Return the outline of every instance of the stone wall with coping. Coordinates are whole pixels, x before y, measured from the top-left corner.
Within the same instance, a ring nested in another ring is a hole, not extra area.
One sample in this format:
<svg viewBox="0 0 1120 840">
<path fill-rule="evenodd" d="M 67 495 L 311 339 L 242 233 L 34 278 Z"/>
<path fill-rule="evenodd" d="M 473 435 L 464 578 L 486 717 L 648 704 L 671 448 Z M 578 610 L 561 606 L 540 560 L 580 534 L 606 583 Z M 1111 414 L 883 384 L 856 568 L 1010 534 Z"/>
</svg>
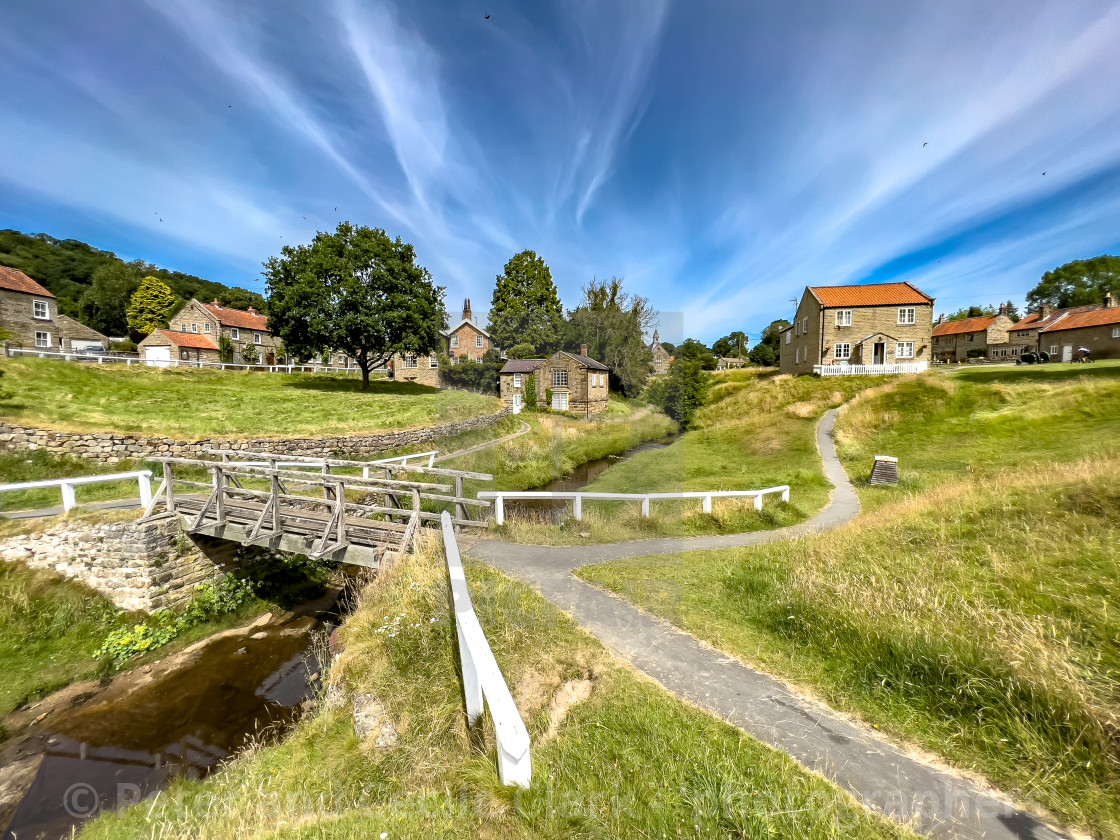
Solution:
<svg viewBox="0 0 1120 840">
<path fill-rule="evenodd" d="M 33 569 L 44 569 L 74 580 L 103 594 L 120 609 L 150 612 L 157 609 L 178 607 L 188 602 L 200 584 L 224 575 L 227 558 L 207 545 L 196 543 L 183 534 L 176 517 L 165 517 L 144 523 L 132 521 L 94 524 L 64 521 L 35 534 L 17 536 L 0 541 L 0 561 L 21 563 Z"/>
<path fill-rule="evenodd" d="M 109 464 L 158 456 L 199 457 L 209 448 L 259 451 L 264 450 L 281 454 L 320 457 L 330 457 L 340 453 L 350 455 L 371 455 L 408 446 L 425 444 L 440 438 L 489 427 L 510 413 L 508 405 L 496 413 L 435 426 L 380 434 L 310 438 L 274 438 L 247 440 L 206 439 L 194 441 L 186 441 L 163 437 L 139 437 L 114 433 L 63 432 L 0 423 L 0 450 L 28 451 L 41 449 L 56 453 L 74 455 Z"/>
</svg>

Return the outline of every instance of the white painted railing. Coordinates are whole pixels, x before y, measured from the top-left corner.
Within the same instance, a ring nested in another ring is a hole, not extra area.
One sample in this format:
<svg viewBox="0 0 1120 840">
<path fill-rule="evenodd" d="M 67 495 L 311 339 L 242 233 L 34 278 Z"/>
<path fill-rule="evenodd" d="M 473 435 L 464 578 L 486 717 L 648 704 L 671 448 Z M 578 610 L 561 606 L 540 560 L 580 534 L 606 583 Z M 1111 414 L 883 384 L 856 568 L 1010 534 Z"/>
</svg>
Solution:
<svg viewBox="0 0 1120 840">
<path fill-rule="evenodd" d="M 499 778 L 502 784 L 529 788 L 531 780 L 531 763 L 529 735 L 473 608 L 450 514 L 444 511 L 441 516 L 444 547 L 450 583 L 462 671 L 468 724 L 475 725 L 483 713 L 484 701 L 488 706 L 494 723 L 498 757 Z"/>
<path fill-rule="evenodd" d="M 814 375 L 823 376 L 881 375 L 888 374 L 900 374 L 921 373 L 928 370 L 928 361 L 919 361 L 921 362 L 860 365 L 815 365 L 813 369 Z"/>
<path fill-rule="evenodd" d="M 702 509 L 704 513 L 712 513 L 712 498 L 753 498 L 755 510 L 762 510 L 762 496 L 779 492 L 783 501 L 789 502 L 790 489 L 788 484 L 759 490 L 666 492 L 660 493 L 615 493 L 572 491 L 482 491 L 477 494 L 478 499 L 493 499 L 495 523 L 501 526 L 504 522 L 504 500 L 544 500 L 573 501 L 574 519 L 582 521 L 583 500 L 641 502 L 641 516 L 649 518 L 650 500 L 660 500 L 703 499 Z"/>
<path fill-rule="evenodd" d="M 234 456 L 222 450 L 217 450 L 217 454 L 222 454 L 228 459 L 224 462 L 244 466 L 294 469 L 319 470 L 329 473 L 332 466 L 330 462 L 309 457 L 302 457 L 298 460 L 277 460 L 268 462 L 255 460 L 236 460 Z M 438 450 L 426 451 L 364 462 L 362 468 L 363 478 L 370 478 L 370 469 L 385 464 L 399 464 L 406 467 L 410 462 L 427 461 L 427 467 L 433 467 Z"/>
<path fill-rule="evenodd" d="M 23 356 L 30 356 L 42 358 L 59 358 L 67 360 L 90 361 L 96 360 L 100 363 L 108 362 L 113 363 L 139 364 L 142 360 L 137 356 L 83 353 L 75 351 L 65 352 L 60 352 L 26 348 L 8 348 L 7 352 L 10 357 Z"/>
<path fill-rule="evenodd" d="M 64 513 L 76 506 L 74 486 L 125 480 L 134 480 L 138 481 L 140 501 L 143 506 L 149 505 L 152 499 L 151 482 L 151 470 L 143 470 L 129 472 L 58 479 L 12 483 L 0 485 L 0 492 L 8 492 L 51 487 L 60 487 Z"/>
<path fill-rule="evenodd" d="M 245 370 L 259 372 L 284 373 L 305 372 L 319 373 L 326 372 L 360 373 L 360 368 L 335 366 L 288 364 L 272 365 L 212 362 L 192 360 L 141 358 L 137 356 L 119 356 L 70 352 L 60 352 L 23 348 L 8 348 L 8 356 L 29 356 L 43 358 L 57 358 L 69 361 L 96 361 L 100 364 L 107 363 L 125 363 L 128 367 L 133 364 L 164 368 L 170 367 L 199 369 L 206 368 L 216 368 L 222 370 Z M 377 368 L 371 372 L 384 372 L 385 368 Z"/>
</svg>

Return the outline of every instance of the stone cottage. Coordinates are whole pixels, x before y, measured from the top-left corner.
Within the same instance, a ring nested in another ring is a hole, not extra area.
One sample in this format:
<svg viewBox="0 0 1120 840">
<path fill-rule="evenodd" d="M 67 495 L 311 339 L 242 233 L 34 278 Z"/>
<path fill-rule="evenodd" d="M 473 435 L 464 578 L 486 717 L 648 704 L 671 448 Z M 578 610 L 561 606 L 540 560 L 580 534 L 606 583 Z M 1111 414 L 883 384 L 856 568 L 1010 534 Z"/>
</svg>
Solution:
<svg viewBox="0 0 1120 840">
<path fill-rule="evenodd" d="M 251 344 L 260 365 L 271 365 L 288 363 L 283 352 L 282 342 L 268 330 L 268 317 L 250 307 L 247 311 L 223 307 L 216 299 L 210 304 L 204 304 L 192 298 L 171 318 L 168 329 L 180 334 L 191 334 L 204 337 L 218 350 L 222 336 L 230 341 L 233 351 L 232 363 L 244 364 L 243 348 Z M 154 344 L 145 339 L 140 348 L 163 347 L 163 343 L 157 339 Z M 155 360 L 163 357 L 163 350 L 157 350 Z M 195 349 L 209 349 L 197 345 Z M 142 348 L 142 359 L 147 357 Z"/>
<path fill-rule="evenodd" d="M 792 325 L 780 331 L 780 367 L 783 374 L 812 374 L 814 366 L 836 364 L 871 365 L 929 361 L 932 338 L 932 311 L 935 300 L 908 282 L 805 288 Z"/>
<path fill-rule="evenodd" d="M 54 352 L 79 352 L 92 348 L 108 349 L 108 337 L 59 312 L 55 295 L 20 270 L 0 265 L 0 328 L 10 333 L 9 344 L 16 347 Z"/>
<path fill-rule="evenodd" d="M 517 414 L 525 403 L 528 378 L 533 377 L 537 406 L 549 406 L 552 410 L 587 415 L 605 413 L 609 405 L 609 369 L 601 363 L 588 357 L 587 345 L 582 345 L 580 354 L 559 351 L 546 359 L 509 360 L 500 371 L 500 396 Z"/>
<path fill-rule="evenodd" d="M 1024 345 L 1010 343 L 1010 334 L 1016 325 L 1005 313 L 1005 306 L 1001 305 L 1001 311 L 999 315 L 983 316 L 948 321 L 943 314 L 932 331 L 932 352 L 935 359 L 948 362 L 961 362 L 971 358 L 1014 359 L 1022 352 Z"/>
<path fill-rule="evenodd" d="M 1051 320 L 1039 328 L 1039 349 L 1048 353 L 1052 361 L 1070 362 L 1081 349 L 1089 350 L 1091 359 L 1120 358 L 1120 307 L 1115 296 L 1111 292 L 1106 294 L 1103 305 L 1080 311 L 1065 310 L 1060 316 Z"/>
<path fill-rule="evenodd" d="M 159 329 L 154 331 L 138 345 L 139 352 L 146 365 L 152 367 L 169 367 L 171 361 L 217 363 L 221 362 L 219 348 L 208 336 L 199 334 L 168 329 Z"/>
</svg>

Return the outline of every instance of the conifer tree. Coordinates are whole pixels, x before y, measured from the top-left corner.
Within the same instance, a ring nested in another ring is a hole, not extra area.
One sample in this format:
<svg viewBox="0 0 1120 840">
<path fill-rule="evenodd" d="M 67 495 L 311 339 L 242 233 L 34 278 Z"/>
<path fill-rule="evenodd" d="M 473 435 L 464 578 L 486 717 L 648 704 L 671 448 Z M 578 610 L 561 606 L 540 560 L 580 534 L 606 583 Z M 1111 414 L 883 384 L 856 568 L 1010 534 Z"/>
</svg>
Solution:
<svg viewBox="0 0 1120 840">
<path fill-rule="evenodd" d="M 168 327 L 169 315 L 179 302 L 170 287 L 155 277 L 149 276 L 143 279 L 131 298 L 127 314 L 129 332 L 145 337 L 157 329 Z"/>
</svg>

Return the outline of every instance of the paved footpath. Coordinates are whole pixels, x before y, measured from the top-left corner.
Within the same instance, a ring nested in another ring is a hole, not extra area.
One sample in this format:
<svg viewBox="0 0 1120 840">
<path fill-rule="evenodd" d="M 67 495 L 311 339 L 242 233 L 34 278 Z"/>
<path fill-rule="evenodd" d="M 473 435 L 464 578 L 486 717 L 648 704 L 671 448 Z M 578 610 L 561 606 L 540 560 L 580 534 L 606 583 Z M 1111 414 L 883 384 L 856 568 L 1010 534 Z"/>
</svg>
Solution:
<svg viewBox="0 0 1120 840">
<path fill-rule="evenodd" d="M 629 557 L 751 545 L 825 531 L 848 522 L 859 513 L 859 501 L 836 455 L 832 434 L 836 410 L 826 413 L 816 432 L 826 475 L 835 487 L 829 506 L 805 524 L 773 531 L 721 536 L 633 541 L 601 546 L 549 547 L 481 541 L 468 550 L 470 555 L 525 581 L 614 652 L 678 696 L 722 718 L 848 790 L 868 806 L 933 837 L 984 840 L 1052 840 L 1066 836 L 977 785 L 926 764 L 818 704 L 799 698 L 778 680 L 757 671 L 630 604 L 573 576 L 581 566 Z"/>
</svg>

